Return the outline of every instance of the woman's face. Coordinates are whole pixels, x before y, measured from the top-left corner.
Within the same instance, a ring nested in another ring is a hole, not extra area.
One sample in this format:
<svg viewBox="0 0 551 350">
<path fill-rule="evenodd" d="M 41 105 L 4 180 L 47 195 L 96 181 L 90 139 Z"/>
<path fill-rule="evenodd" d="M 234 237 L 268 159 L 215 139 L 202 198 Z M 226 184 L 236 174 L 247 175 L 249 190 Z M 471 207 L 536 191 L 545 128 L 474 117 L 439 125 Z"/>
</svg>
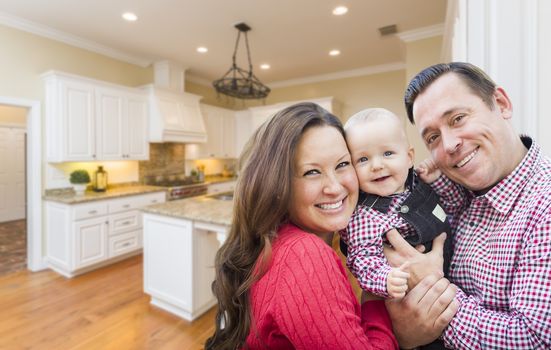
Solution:
<svg viewBox="0 0 551 350">
<path fill-rule="evenodd" d="M 358 182 L 344 138 L 336 128 L 329 126 L 318 126 L 307 129 L 299 142 L 294 161 L 295 171 L 292 178 L 291 195 L 291 202 L 289 208 L 289 215 L 292 222 L 304 230 L 321 236 L 344 228 L 348 223 L 357 202 L 358 194 Z"/>
</svg>

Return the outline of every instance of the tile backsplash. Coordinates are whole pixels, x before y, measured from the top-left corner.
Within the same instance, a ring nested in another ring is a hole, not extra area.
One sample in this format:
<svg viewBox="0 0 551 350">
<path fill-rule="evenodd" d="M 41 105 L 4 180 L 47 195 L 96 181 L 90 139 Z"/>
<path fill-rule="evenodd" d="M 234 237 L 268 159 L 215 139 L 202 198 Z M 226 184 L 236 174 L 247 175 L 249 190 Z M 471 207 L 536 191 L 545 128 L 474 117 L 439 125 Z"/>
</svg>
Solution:
<svg viewBox="0 0 551 350">
<path fill-rule="evenodd" d="M 181 174 L 185 174 L 185 144 L 181 143 L 150 143 L 150 159 L 147 161 L 139 161 L 139 177 L 141 183 L 145 179 L 143 178 L 161 175 Z"/>
<path fill-rule="evenodd" d="M 185 144 L 181 143 L 150 143 L 150 159 L 147 161 L 139 161 L 139 182 L 144 183 L 146 178 L 156 177 L 160 175 L 164 176 L 185 174 L 189 176 L 192 170 L 201 165 L 205 167 L 205 175 L 220 175 L 224 169 L 236 170 L 236 159 L 215 159 L 185 160 Z"/>
</svg>

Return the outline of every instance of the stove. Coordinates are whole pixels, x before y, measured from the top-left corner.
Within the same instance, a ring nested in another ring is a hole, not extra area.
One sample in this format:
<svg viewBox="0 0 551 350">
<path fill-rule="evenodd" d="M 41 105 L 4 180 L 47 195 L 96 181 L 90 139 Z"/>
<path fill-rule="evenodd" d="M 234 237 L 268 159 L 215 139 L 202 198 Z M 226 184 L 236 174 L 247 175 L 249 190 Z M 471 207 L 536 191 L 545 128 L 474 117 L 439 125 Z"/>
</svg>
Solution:
<svg viewBox="0 0 551 350">
<path fill-rule="evenodd" d="M 167 200 L 174 200 L 198 196 L 206 195 L 208 186 L 203 182 L 198 182 L 190 177 L 180 176 L 171 176 L 166 177 L 164 176 L 157 176 L 146 179 L 145 183 L 148 185 L 163 187 L 167 187 Z"/>
</svg>

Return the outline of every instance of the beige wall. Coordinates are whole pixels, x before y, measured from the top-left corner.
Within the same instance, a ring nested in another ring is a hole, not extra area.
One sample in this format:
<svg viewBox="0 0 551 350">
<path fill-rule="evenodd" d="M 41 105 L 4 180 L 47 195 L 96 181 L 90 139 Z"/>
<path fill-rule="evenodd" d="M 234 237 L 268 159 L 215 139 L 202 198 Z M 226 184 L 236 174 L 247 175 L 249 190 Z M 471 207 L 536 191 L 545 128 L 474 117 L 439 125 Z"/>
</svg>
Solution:
<svg viewBox="0 0 551 350">
<path fill-rule="evenodd" d="M 407 86 L 409 80 L 426 67 L 440 62 L 442 42 L 442 36 L 438 36 L 406 43 L 406 70 L 403 91 Z M 415 163 L 417 164 L 424 159 L 428 158 L 430 155 L 420 137 L 418 131 L 415 126 L 410 123 L 405 112 L 405 108 L 403 107 L 404 111 L 403 114 L 406 119 L 406 126 L 408 137 L 415 150 Z"/>
<path fill-rule="evenodd" d="M 2 45 L 2 52 L 0 59 L 0 95 L 36 100 L 42 100 L 44 92 L 42 80 L 40 74 L 53 69 L 128 86 L 137 86 L 153 82 L 153 73 L 152 68 L 144 68 L 112 59 L 98 54 L 45 38 L 0 25 L 0 41 Z"/>
<path fill-rule="evenodd" d="M 398 70 L 389 72 L 350 78 L 277 88 L 273 89 L 266 101 L 267 106 L 281 102 L 333 96 L 340 104 L 340 117 L 344 122 L 354 113 L 365 108 L 374 107 L 381 107 L 386 108 L 401 116 L 405 116 L 402 102 L 402 98 L 405 81 L 405 70 Z M 186 91 L 204 96 L 202 102 L 234 109 L 242 109 L 262 105 L 262 101 L 247 101 L 243 102 L 239 100 L 223 105 L 220 104 L 228 100 L 223 96 L 217 99 L 213 88 L 186 82 Z"/>
<path fill-rule="evenodd" d="M 25 126 L 26 124 L 27 109 L 15 107 L 7 106 L 0 105 L 0 125 L 12 125 Z"/>
</svg>

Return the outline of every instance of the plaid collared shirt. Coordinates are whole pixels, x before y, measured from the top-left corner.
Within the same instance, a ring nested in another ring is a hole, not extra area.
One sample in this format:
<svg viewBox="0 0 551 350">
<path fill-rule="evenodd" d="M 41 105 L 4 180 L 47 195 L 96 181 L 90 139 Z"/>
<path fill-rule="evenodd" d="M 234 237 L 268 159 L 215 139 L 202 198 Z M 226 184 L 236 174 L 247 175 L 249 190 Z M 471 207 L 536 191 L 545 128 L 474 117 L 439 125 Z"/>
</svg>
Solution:
<svg viewBox="0 0 551 350">
<path fill-rule="evenodd" d="M 340 231 L 340 235 L 348 247 L 347 265 L 362 289 L 383 297 L 388 297 L 387 284 L 387 276 L 391 268 L 383 253 L 383 244 L 385 235 L 390 229 L 395 228 L 405 237 L 414 232 L 414 228 L 404 219 L 398 215 L 401 205 L 411 192 L 407 191 L 388 197 L 392 198 L 387 214 L 365 205 L 358 204 L 346 229 Z"/>
<path fill-rule="evenodd" d="M 484 195 L 478 196 L 442 176 L 432 186 L 441 197 L 446 210 L 452 217 L 454 253 L 451 261 L 450 278 L 459 288 L 456 298 L 460 303 L 460 309 L 443 333 L 442 338 L 447 346 L 458 349 L 551 349 L 551 160 L 543 155 L 538 145 L 527 138 L 522 138 L 525 145 L 530 148 L 526 156 L 513 172 Z"/>
</svg>

